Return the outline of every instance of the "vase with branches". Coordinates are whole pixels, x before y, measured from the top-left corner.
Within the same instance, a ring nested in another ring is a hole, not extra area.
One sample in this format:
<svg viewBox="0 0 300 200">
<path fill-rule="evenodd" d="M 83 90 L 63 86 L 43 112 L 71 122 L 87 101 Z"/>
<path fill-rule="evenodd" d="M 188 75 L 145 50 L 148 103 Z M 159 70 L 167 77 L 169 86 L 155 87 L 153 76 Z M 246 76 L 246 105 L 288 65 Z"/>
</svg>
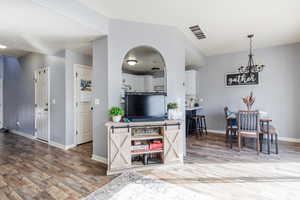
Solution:
<svg viewBox="0 0 300 200">
<path fill-rule="evenodd" d="M 243 102 L 247 107 L 248 110 L 251 110 L 253 103 L 254 105 L 255 99 L 253 95 L 253 92 L 251 92 L 250 95 L 243 98 Z"/>
</svg>

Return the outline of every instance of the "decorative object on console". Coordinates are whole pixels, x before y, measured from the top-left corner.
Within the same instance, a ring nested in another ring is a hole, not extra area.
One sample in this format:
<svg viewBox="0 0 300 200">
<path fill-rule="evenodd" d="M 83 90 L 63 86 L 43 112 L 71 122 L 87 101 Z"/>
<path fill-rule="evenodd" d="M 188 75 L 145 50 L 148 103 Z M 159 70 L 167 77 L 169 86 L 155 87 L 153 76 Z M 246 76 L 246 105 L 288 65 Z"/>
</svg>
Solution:
<svg viewBox="0 0 300 200">
<path fill-rule="evenodd" d="M 113 107 L 109 110 L 109 114 L 112 118 L 113 122 L 120 122 L 120 121 L 122 117 L 122 115 L 123 117 L 125 113 L 123 109 L 119 107 Z"/>
<path fill-rule="evenodd" d="M 247 96 L 243 98 L 243 102 L 247 107 L 248 110 L 251 110 L 251 108 L 255 101 L 255 98 L 253 96 L 253 91 L 252 93 L 251 91 L 250 96 Z"/>
<path fill-rule="evenodd" d="M 168 119 L 173 120 L 177 118 L 178 106 L 178 104 L 176 103 L 170 103 L 167 105 L 168 111 Z"/>
</svg>

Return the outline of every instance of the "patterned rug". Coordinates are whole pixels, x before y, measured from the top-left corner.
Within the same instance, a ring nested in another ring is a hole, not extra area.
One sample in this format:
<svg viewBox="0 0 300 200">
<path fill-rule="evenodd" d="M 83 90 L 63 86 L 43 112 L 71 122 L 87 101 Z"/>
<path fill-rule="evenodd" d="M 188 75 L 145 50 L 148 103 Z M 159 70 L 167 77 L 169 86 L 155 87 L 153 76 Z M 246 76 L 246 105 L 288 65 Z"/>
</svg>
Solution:
<svg viewBox="0 0 300 200">
<path fill-rule="evenodd" d="M 177 186 L 160 180 L 154 179 L 150 177 L 142 175 L 136 172 L 126 172 L 121 175 L 113 180 L 109 183 L 88 196 L 83 200 L 201 200 L 213 200 L 211 197 Z"/>
</svg>

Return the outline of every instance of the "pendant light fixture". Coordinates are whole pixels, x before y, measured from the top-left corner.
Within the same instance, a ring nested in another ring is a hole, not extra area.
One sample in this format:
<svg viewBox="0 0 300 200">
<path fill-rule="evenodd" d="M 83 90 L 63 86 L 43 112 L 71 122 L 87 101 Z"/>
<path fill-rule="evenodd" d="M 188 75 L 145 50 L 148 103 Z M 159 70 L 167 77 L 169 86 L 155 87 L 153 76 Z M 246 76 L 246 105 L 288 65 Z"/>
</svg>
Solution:
<svg viewBox="0 0 300 200">
<path fill-rule="evenodd" d="M 248 64 L 246 67 L 242 66 L 238 68 L 239 73 L 242 74 L 246 74 L 251 75 L 251 74 L 260 72 L 264 69 L 265 65 L 258 65 L 254 63 L 254 58 L 253 60 L 254 55 L 253 54 L 252 39 L 254 36 L 254 34 L 251 34 L 247 36 L 250 40 L 250 50 Z"/>
</svg>

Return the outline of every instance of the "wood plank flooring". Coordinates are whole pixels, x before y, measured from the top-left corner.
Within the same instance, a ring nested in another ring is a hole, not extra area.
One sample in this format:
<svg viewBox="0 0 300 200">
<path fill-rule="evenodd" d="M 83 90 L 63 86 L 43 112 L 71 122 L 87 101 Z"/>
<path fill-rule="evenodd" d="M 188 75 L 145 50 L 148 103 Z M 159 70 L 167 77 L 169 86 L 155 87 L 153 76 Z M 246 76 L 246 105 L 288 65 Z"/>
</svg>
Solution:
<svg viewBox="0 0 300 200">
<path fill-rule="evenodd" d="M 258 157 L 254 147 L 254 141 L 249 143 L 239 154 L 236 147 L 231 150 L 226 142 L 223 135 L 208 134 L 210 135 L 203 137 L 197 137 L 193 136 L 188 138 L 188 155 L 183 166 L 169 167 L 163 167 L 150 171 L 144 171 L 143 174 L 169 182 L 195 191 L 209 195 L 211 199 L 230 200 L 277 200 L 300 199 L 300 144 L 294 143 L 280 142 L 280 155 L 261 153 Z"/>
<path fill-rule="evenodd" d="M 106 168 L 101 163 L 91 160 L 92 143 L 85 144 L 68 151 L 61 150 L 43 143 L 9 133 L 0 133 L 0 200 L 20 200 L 18 199 L 27 200 L 35 199 L 48 200 L 76 200 L 86 196 L 111 180 L 114 177 L 106 177 Z"/>
<path fill-rule="evenodd" d="M 162 167 L 149 171 L 143 171 L 142 173 L 195 191 L 207 194 L 214 199 L 230 200 L 245 199 L 283 200 L 288 199 L 296 199 L 300 197 L 300 144 L 280 142 L 280 155 L 268 155 L 264 153 L 257 156 L 252 142 L 244 148 L 242 152 L 238 153 L 236 148 L 230 149 L 223 136 L 209 133 L 208 136 L 200 137 L 192 136 L 188 138 L 188 155 L 183 166 Z M 76 200 L 86 196 L 114 178 L 105 175 L 106 168 L 101 163 L 91 160 L 92 143 L 85 144 L 68 151 L 64 151 L 46 144 L 9 133 L 0 133 L 0 200 L 29 200 L 33 199 L 52 200 L 58 199 L 67 200 Z"/>
</svg>

